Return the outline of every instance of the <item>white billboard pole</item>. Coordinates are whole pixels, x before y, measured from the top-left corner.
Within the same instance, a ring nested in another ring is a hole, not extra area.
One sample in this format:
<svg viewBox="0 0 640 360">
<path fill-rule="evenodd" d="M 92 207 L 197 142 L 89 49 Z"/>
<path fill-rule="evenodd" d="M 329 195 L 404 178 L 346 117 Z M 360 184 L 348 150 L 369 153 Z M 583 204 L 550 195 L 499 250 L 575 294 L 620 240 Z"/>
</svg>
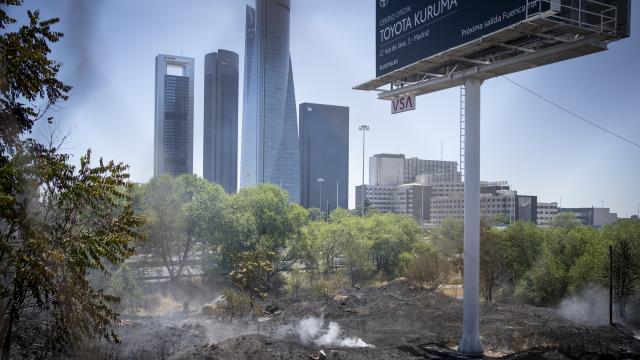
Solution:
<svg viewBox="0 0 640 360">
<path fill-rule="evenodd" d="M 459 345 L 458 351 L 462 354 L 470 356 L 479 356 L 484 353 L 479 331 L 479 313 L 480 303 L 479 294 L 480 260 L 480 108 L 482 79 L 468 78 L 465 83 L 466 114 L 464 188 L 464 286 L 463 335 Z"/>
</svg>

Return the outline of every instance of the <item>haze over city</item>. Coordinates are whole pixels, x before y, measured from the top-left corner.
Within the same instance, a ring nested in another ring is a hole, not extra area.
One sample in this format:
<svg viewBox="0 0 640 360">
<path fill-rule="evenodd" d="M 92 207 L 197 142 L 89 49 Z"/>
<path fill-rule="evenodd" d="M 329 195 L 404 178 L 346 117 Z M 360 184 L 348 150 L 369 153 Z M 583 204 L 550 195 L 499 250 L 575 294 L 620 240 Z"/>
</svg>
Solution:
<svg viewBox="0 0 640 360">
<path fill-rule="evenodd" d="M 62 62 L 62 78 L 75 87 L 69 105 L 59 111 L 63 129 L 72 132 L 67 146 L 73 151 L 91 147 L 96 155 L 129 163 L 133 181 L 145 182 L 153 175 L 153 140 L 154 58 L 159 52 L 196 58 L 195 94 L 194 173 L 202 175 L 202 111 L 204 54 L 226 48 L 240 54 L 240 64 L 244 62 L 245 1 L 167 1 L 160 4 L 152 0 L 80 2 L 65 0 L 55 2 L 28 0 L 25 5 L 40 8 L 44 16 L 59 16 L 70 19 L 59 27 L 66 34 L 65 41 L 55 46 L 54 57 Z M 360 124 L 369 124 L 372 129 L 368 134 L 366 156 L 381 153 L 402 153 L 410 157 L 459 161 L 459 89 L 453 89 L 417 98 L 417 111 L 391 116 L 389 102 L 375 99 L 375 94 L 352 90 L 353 86 L 375 77 L 374 37 L 371 29 L 376 14 L 369 1 L 349 1 L 294 1 L 291 18 L 291 51 L 297 103 L 310 102 L 350 106 L 349 207 L 354 208 L 354 186 L 361 183 L 361 136 L 357 129 Z M 539 201 L 560 202 L 566 207 L 609 207 L 622 218 L 636 214 L 640 198 L 638 157 L 640 149 L 589 125 L 531 95 L 501 77 L 486 82 L 483 90 L 481 164 L 481 180 L 506 180 L 521 193 L 538 195 Z M 640 142 L 640 88 L 636 85 L 640 80 L 640 42 L 629 39 L 611 44 L 611 51 L 510 75 L 513 80 L 606 128 Z M 640 21 L 640 9 L 635 7 L 631 20 Z M 37 131 L 48 132 L 41 125 Z"/>
</svg>

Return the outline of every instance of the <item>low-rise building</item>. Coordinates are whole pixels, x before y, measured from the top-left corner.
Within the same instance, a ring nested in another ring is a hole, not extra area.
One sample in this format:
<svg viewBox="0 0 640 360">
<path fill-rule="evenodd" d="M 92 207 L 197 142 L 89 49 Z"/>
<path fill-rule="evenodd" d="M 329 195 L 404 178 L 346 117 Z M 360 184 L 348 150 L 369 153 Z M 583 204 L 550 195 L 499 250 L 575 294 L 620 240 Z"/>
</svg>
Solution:
<svg viewBox="0 0 640 360">
<path fill-rule="evenodd" d="M 574 213 L 577 219 L 584 225 L 598 228 L 610 224 L 617 222 L 617 213 L 611 213 L 609 208 L 598 208 L 592 207 L 590 208 L 562 208 L 558 209 L 558 213 L 569 212 Z"/>
<path fill-rule="evenodd" d="M 390 213 L 402 214 L 411 216 L 419 222 L 423 222 L 429 219 L 430 213 L 431 188 L 420 184 L 406 184 L 395 186 L 365 185 L 365 207 L 368 204 L 369 209 L 375 209 L 381 212 Z M 356 186 L 356 200 L 357 208 L 361 208 L 362 200 L 362 186 Z"/>
</svg>

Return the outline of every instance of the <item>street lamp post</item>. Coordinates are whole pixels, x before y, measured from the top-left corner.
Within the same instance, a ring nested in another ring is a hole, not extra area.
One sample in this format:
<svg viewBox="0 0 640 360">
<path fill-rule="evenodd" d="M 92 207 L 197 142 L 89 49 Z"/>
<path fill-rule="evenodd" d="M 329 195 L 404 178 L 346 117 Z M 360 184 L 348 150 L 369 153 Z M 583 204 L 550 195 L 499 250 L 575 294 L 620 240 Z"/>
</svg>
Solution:
<svg viewBox="0 0 640 360">
<path fill-rule="evenodd" d="M 357 130 L 362 131 L 363 137 L 363 143 L 362 164 L 362 188 L 361 193 L 362 191 L 361 208 L 361 212 L 362 216 L 364 216 L 365 198 L 365 179 L 364 181 L 365 173 L 365 139 L 366 131 L 370 131 L 370 127 L 367 125 L 361 125 Z"/>
<path fill-rule="evenodd" d="M 317 183 L 318 182 L 320 186 L 319 197 L 319 207 L 322 214 L 322 193 L 323 183 L 325 180 L 321 177 L 317 179 Z"/>
</svg>

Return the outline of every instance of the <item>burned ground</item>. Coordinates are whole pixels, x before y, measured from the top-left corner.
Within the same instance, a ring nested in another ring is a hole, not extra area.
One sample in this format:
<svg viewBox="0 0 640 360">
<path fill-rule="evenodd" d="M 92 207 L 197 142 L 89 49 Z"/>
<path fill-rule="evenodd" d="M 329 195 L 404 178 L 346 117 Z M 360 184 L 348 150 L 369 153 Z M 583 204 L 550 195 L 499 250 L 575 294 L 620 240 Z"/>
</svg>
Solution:
<svg viewBox="0 0 640 360">
<path fill-rule="evenodd" d="M 144 358 L 159 359 L 320 359 L 320 349 L 331 359 L 437 359 L 456 358 L 454 350 L 461 334 L 462 320 L 462 302 L 438 292 L 416 289 L 403 280 L 396 280 L 382 287 L 347 291 L 343 295 L 325 299 L 271 299 L 264 304 L 268 311 L 263 318 L 246 321 L 232 321 L 211 318 L 199 313 L 160 320 L 138 319 L 122 326 L 123 348 L 129 347 L 128 355 L 116 358 L 131 359 Z M 640 359 L 640 340 L 618 329 L 605 326 L 583 326 L 561 318 L 554 309 L 492 303 L 484 303 L 481 307 L 481 332 L 487 358 L 526 359 Z M 349 348 L 333 345 L 320 345 L 303 341 L 294 332 L 282 330 L 294 328 L 303 318 L 315 317 L 339 324 L 342 337 L 359 338 L 375 348 Z"/>
</svg>

